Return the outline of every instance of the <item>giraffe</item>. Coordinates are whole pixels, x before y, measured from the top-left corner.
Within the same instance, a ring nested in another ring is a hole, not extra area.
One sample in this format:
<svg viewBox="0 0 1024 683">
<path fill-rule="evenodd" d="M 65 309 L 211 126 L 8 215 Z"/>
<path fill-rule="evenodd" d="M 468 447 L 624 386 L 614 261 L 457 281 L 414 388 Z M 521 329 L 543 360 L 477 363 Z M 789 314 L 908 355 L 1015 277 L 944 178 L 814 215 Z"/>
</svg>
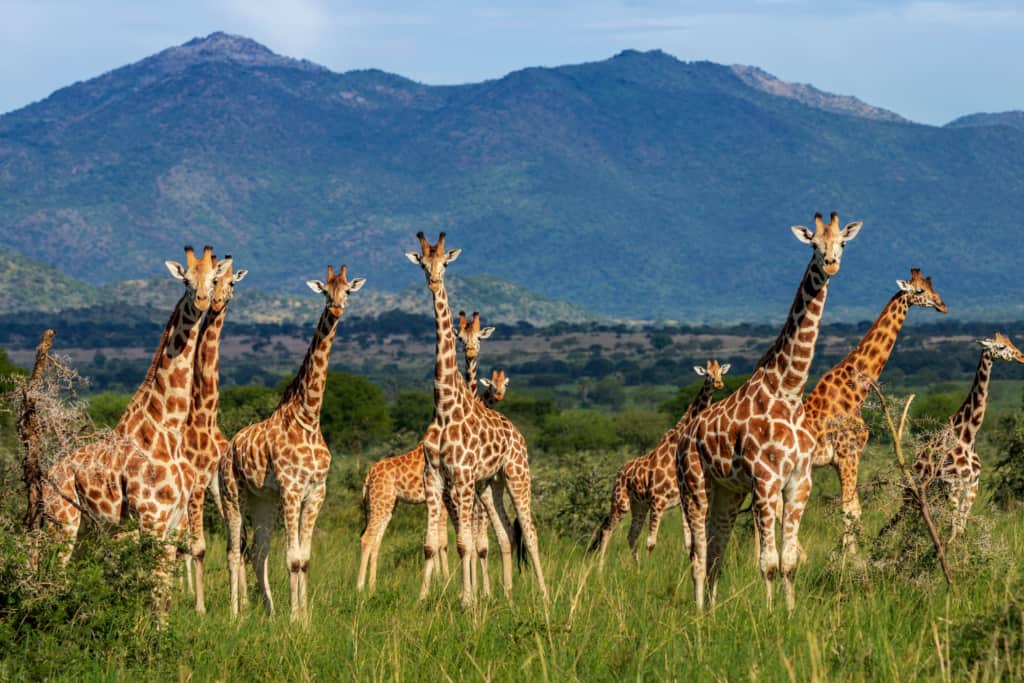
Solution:
<svg viewBox="0 0 1024 683">
<path fill-rule="evenodd" d="M 287 544 L 286 561 L 290 576 L 291 618 L 296 620 L 307 615 L 307 582 L 312 534 L 326 491 L 326 480 L 331 458 L 320 428 L 320 414 L 331 347 L 350 294 L 359 290 L 365 284 L 365 278 L 347 279 L 347 267 L 343 264 L 337 275 L 328 265 L 326 282 L 314 280 L 306 282 L 312 291 L 324 295 L 325 305 L 301 368 L 272 414 L 264 421 L 245 427 L 235 435 L 219 465 L 220 491 L 228 528 L 228 558 L 232 615 L 236 616 L 244 600 L 245 570 L 241 562 L 243 511 L 251 515 L 254 529 L 253 563 L 267 613 L 273 615 L 274 608 L 267 570 L 270 536 L 275 523 L 278 504 L 282 507 Z"/>
<path fill-rule="evenodd" d="M 219 347 L 227 306 L 233 297 L 235 285 L 245 277 L 248 271 L 243 269 L 233 273 L 230 254 L 224 258 L 228 263 L 227 268 L 216 280 L 209 308 L 201 325 L 194 367 L 191 408 L 184 429 L 183 454 L 195 471 L 195 479 L 188 501 L 186 521 L 190 543 L 190 554 L 195 570 L 195 610 L 201 614 L 205 614 L 204 576 L 205 538 L 203 524 L 203 513 L 206 489 L 214 478 L 221 455 L 227 450 L 228 442 L 218 427 L 219 377 Z"/>
<path fill-rule="evenodd" d="M 436 337 L 434 384 L 434 413 L 423 442 L 425 457 L 424 483 L 428 513 L 424 568 L 420 599 L 427 597 L 442 522 L 441 507 L 448 504 L 455 524 L 463 580 L 462 605 L 469 608 L 476 600 L 471 575 L 475 540 L 471 526 L 474 502 L 478 494 L 499 493 L 507 487 L 517 513 L 525 545 L 542 595 L 547 599 L 547 590 L 540 561 L 537 537 L 530 506 L 530 473 L 525 440 L 507 417 L 485 406 L 473 395 L 459 374 L 456 359 L 455 337 L 444 281 L 445 268 L 461 254 L 461 249 L 445 250 L 445 233 L 441 233 L 437 244 L 431 245 L 420 231 L 420 252 L 407 252 L 406 257 L 423 270 L 433 299 Z M 506 597 L 511 597 L 511 525 L 497 513 L 501 506 L 488 505 L 488 513 L 502 552 L 503 586 Z"/>
<path fill-rule="evenodd" d="M 912 468 L 916 482 L 937 482 L 943 487 L 954 510 L 951 534 L 948 543 L 952 544 L 965 532 L 967 520 L 977 494 L 981 467 L 980 457 L 975 449 L 976 438 L 984 419 L 988 398 L 988 389 L 994 360 L 1024 364 L 1024 355 L 1006 335 L 996 332 L 993 338 L 978 341 L 982 350 L 971 389 L 959 409 L 949 419 L 944 429 L 920 448 Z M 882 529 L 879 536 L 891 529 L 903 516 L 911 506 L 914 494 L 905 490 L 903 507 Z"/>
<path fill-rule="evenodd" d="M 371 593 L 375 590 L 378 556 L 381 543 L 397 502 L 422 504 L 426 502 L 423 478 L 425 460 L 421 440 L 414 448 L 402 454 L 381 460 L 372 466 L 365 477 L 361 498 L 366 522 L 361 537 L 361 558 L 356 590 L 361 591 L 367 583 Z M 459 338 L 464 344 L 467 365 L 466 380 L 472 393 L 476 395 L 476 377 L 480 340 L 489 338 L 494 331 L 493 327 L 480 328 L 479 313 L 474 313 L 474 323 L 468 322 L 464 312 L 460 312 Z M 477 504 L 474 509 L 474 531 L 478 541 L 478 557 L 482 551 L 481 562 L 486 582 L 486 554 L 487 534 L 485 525 L 482 533 L 484 548 L 481 552 L 479 525 L 486 524 L 486 519 L 481 519 L 481 510 L 485 515 L 487 511 Z M 448 577 L 446 534 L 442 534 L 438 551 L 443 576 Z M 502 373 L 501 388 L 488 391 L 484 399 L 489 408 L 502 398 L 506 382 Z M 497 377 L 497 370 L 492 376 Z"/>
<path fill-rule="evenodd" d="M 118 526 L 131 516 L 137 517 L 140 530 L 165 540 L 178 530 L 195 474 L 182 453 L 182 432 L 190 408 L 193 365 L 201 316 L 209 307 L 214 282 L 230 265 L 228 258 L 214 265 L 212 248 L 207 246 L 199 259 L 191 247 L 185 247 L 186 266 L 170 260 L 165 263 L 172 276 L 184 283 L 187 290 L 175 307 L 154 356 L 154 363 L 109 438 L 86 444 L 50 467 L 44 486 L 44 513 L 57 527 L 57 535 L 68 543 L 61 560 L 67 563 L 81 523 L 82 513 L 96 520 Z M 161 587 L 167 588 L 169 565 L 158 569 Z M 165 543 L 168 563 L 176 553 L 173 543 Z"/>
<path fill-rule="evenodd" d="M 767 604 L 771 609 L 774 578 L 779 571 L 779 556 L 774 533 L 778 497 L 783 498 L 783 537 L 781 567 L 787 609 L 795 607 L 794 580 L 797 566 L 799 525 L 811 488 L 811 457 L 816 441 L 806 424 L 802 396 L 813 357 L 830 277 L 838 273 L 845 244 L 856 237 L 862 225 L 858 220 L 840 229 L 837 214 L 826 224 L 819 213 L 815 215 L 816 231 L 798 225 L 791 228 L 797 239 L 813 247 L 813 255 L 801 281 L 783 329 L 772 347 L 766 352 L 747 381 L 730 396 L 704 410 L 685 427 L 677 453 L 677 473 L 683 507 L 693 538 L 690 554 L 696 605 L 702 611 L 705 600 L 705 583 L 709 585 L 712 606 L 723 553 L 744 496 L 752 491 L 754 512 L 761 535 L 760 567 L 766 588 Z"/>
<path fill-rule="evenodd" d="M 869 432 L 861 417 L 861 410 L 872 384 L 877 381 L 887 362 L 911 306 L 933 308 L 944 314 L 948 309 L 929 278 L 923 278 L 919 269 L 913 267 L 910 280 L 897 280 L 898 289 L 856 348 L 824 375 L 804 401 L 806 424 L 818 442 L 811 462 L 814 467 L 832 465 L 840 478 L 844 519 L 842 547 L 856 553 L 861 510 L 857 492 L 857 481 L 860 458 L 869 437 Z"/>
<path fill-rule="evenodd" d="M 666 432 L 654 449 L 644 455 L 628 460 L 619 470 L 612 489 L 611 511 L 598 530 L 589 549 L 590 553 L 599 550 L 599 570 L 603 571 L 606 552 L 614 529 L 628 511 L 633 514 L 628 538 L 634 561 L 638 561 L 637 542 L 645 518 L 650 514 L 649 532 L 646 543 L 648 554 L 654 549 L 662 516 L 668 510 L 681 504 L 675 468 L 675 456 L 682 430 L 691 419 L 711 404 L 714 391 L 724 388 L 722 377 L 730 368 L 729 364 L 720 365 L 717 360 L 708 360 L 705 366 L 694 366 L 695 373 L 704 377 L 700 390 L 676 424 Z M 691 545 L 691 535 L 684 516 L 684 539 L 688 553 Z"/>
</svg>

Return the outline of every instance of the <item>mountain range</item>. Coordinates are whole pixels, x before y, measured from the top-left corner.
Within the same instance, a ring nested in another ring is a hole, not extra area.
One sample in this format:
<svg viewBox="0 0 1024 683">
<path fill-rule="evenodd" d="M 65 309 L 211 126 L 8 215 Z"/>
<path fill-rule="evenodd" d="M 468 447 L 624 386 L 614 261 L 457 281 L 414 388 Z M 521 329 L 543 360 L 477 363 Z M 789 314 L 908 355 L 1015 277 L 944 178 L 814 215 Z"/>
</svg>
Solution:
<svg viewBox="0 0 1024 683">
<path fill-rule="evenodd" d="M 664 52 L 624 51 L 602 62 L 515 71 L 500 79 L 457 86 L 429 86 L 374 69 L 337 73 L 310 62 L 277 55 L 252 40 L 217 32 L 56 92 L 48 98 L 0 117 L 0 238 L 4 247 L 94 286 L 162 275 L 164 259 L 180 260 L 182 245 L 212 243 L 249 271 L 253 289 L 297 294 L 330 263 L 344 262 L 373 288 L 394 292 L 422 284 L 422 274 L 401 255 L 417 246 L 414 233 L 448 231 L 448 246 L 465 248 L 452 274 L 488 276 L 607 315 L 639 319 L 765 320 L 783 317 L 809 255 L 787 228 L 812 222 L 814 212 L 838 211 L 842 221 L 863 220 L 866 228 L 848 250 L 830 297 L 829 316 L 873 316 L 913 265 L 932 277 L 953 312 L 965 317 L 1020 317 L 1024 290 L 1016 276 L 1024 200 L 1024 133 L 1019 113 L 965 117 L 943 127 L 921 125 L 856 99 L 782 81 L 757 68 L 680 61 Z"/>
</svg>

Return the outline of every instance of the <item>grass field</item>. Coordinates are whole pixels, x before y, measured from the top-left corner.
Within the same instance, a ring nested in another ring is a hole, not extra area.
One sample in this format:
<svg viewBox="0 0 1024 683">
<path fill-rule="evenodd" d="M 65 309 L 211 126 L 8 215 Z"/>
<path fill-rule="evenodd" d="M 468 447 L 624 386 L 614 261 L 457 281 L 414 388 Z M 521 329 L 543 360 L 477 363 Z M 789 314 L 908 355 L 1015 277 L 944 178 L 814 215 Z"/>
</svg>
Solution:
<svg viewBox="0 0 1024 683">
<path fill-rule="evenodd" d="M 798 601 L 796 612 L 766 611 L 763 584 L 755 567 L 749 522 L 742 518 L 730 544 L 716 611 L 696 614 L 677 512 L 669 513 L 654 554 L 634 567 L 627 551 L 624 527 L 617 530 L 603 576 L 584 552 L 588 537 L 555 534 L 552 511 L 539 502 L 542 556 L 551 594 L 550 605 L 542 603 L 529 573 L 516 574 L 512 607 L 499 594 L 465 613 L 459 605 L 459 573 L 421 604 L 416 600 L 421 568 L 422 508 L 399 507 L 381 551 L 379 590 L 371 597 L 354 592 L 359 556 L 358 472 L 366 465 L 336 462 L 328 504 L 317 529 L 310 575 L 311 620 L 308 629 L 288 623 L 288 589 L 280 535 L 276 533 L 270 564 L 279 613 L 268 618 L 257 601 L 237 624 L 228 616 L 223 538 L 219 530 L 209 537 L 207 601 L 209 614 L 203 619 L 193 613 L 190 598 L 177 594 L 162 645 L 141 661 L 99 657 L 56 675 L 70 679 L 152 680 L 588 680 L 999 680 L 1024 676 L 1020 590 L 1024 584 L 1019 559 L 1024 553 L 1024 523 L 1019 512 L 994 512 L 982 496 L 969 529 L 969 542 L 953 551 L 956 590 L 948 591 L 934 563 L 899 554 L 888 567 L 861 572 L 829 557 L 842 523 L 832 503 L 837 487 L 832 472 L 817 471 L 815 493 L 800 536 L 810 558 L 797 577 Z M 865 489 L 865 552 L 896 501 L 895 488 Z M 872 450 L 864 482 L 894 475 L 887 451 Z M 491 583 L 497 588 L 499 559 L 492 539 Z M 593 481 L 594 499 L 605 499 L 611 482 Z M 556 474 L 538 462 L 535 481 Z M 0 666 L 0 678 L 17 675 L 17 665 Z M 623 458 L 609 455 L 600 458 L 608 469 Z M 453 568 L 457 563 L 453 542 L 450 551 Z"/>
</svg>

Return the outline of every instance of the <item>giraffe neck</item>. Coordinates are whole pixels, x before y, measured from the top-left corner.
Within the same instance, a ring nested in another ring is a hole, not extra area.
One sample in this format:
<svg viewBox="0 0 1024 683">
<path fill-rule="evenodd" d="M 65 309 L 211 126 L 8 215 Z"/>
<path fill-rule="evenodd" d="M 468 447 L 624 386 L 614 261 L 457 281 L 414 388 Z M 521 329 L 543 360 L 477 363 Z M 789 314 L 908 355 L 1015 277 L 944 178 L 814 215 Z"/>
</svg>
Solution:
<svg viewBox="0 0 1024 683">
<path fill-rule="evenodd" d="M 705 377 L 699 392 L 694 398 L 678 422 L 675 428 L 680 429 L 690 422 L 695 416 L 706 408 L 711 404 L 714 390 L 714 384 L 711 378 Z"/>
<path fill-rule="evenodd" d="M 313 425 L 319 424 L 320 413 L 326 384 L 326 377 L 330 353 L 338 323 L 340 319 L 332 315 L 329 308 L 325 308 L 318 322 L 316 331 L 298 374 L 286 390 L 279 406 L 279 410 L 291 410 L 305 423 Z"/>
<path fill-rule="evenodd" d="M 799 400 L 806 384 L 815 349 L 822 315 L 826 299 L 829 279 L 814 258 L 806 270 L 794 299 L 786 322 L 777 340 L 761 359 L 757 367 L 764 370 L 765 382 L 778 393 L 793 396 Z"/>
<path fill-rule="evenodd" d="M 192 388 L 192 405 L 188 421 L 194 425 L 201 416 L 203 426 L 211 426 L 216 424 L 219 399 L 219 349 L 226 308 L 218 312 L 208 311 L 200 328 Z"/>
<path fill-rule="evenodd" d="M 844 362 L 853 364 L 857 371 L 873 381 L 877 381 L 887 363 L 910 308 L 909 294 L 899 291 L 887 304 L 875 322 L 858 345 L 846 358 Z"/>
<path fill-rule="evenodd" d="M 192 376 L 201 313 L 195 306 L 190 296 L 182 296 L 176 306 L 155 357 L 156 361 L 145 381 L 131 401 L 129 408 L 114 429 L 116 433 L 134 436 L 145 449 L 159 430 L 144 428 L 144 424 L 169 429 L 180 429 L 187 418 L 191 402 Z"/>
<path fill-rule="evenodd" d="M 455 406 L 456 402 L 468 388 L 459 373 L 456 358 L 456 347 L 450 308 L 448 302 L 445 286 L 442 281 L 433 295 L 436 335 L 434 384 L 434 402 L 435 416 L 447 416 Z"/>
<path fill-rule="evenodd" d="M 178 322 L 173 313 L 164 328 L 144 379 L 128 404 L 120 421 L 128 419 L 130 415 L 136 414 L 143 409 L 142 403 L 147 394 L 144 389 L 152 383 L 163 352 L 174 331 L 174 326 Z"/>
<path fill-rule="evenodd" d="M 950 423 L 961 443 L 973 444 L 984 419 L 987 404 L 989 384 L 993 362 L 990 353 L 986 350 L 982 352 L 971 389 L 960 408 L 950 419 Z"/>
<path fill-rule="evenodd" d="M 477 395 L 478 389 L 477 373 L 478 357 L 470 358 L 467 355 L 466 360 L 466 383 L 472 395 Z"/>
</svg>

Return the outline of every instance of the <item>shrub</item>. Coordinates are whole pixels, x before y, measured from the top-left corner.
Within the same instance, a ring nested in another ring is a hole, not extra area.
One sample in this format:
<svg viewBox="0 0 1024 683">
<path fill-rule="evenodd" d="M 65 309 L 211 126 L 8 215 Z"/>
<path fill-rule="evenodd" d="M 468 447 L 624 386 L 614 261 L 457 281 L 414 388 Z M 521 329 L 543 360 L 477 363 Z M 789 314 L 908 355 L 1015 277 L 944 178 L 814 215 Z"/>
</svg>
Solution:
<svg viewBox="0 0 1024 683">
<path fill-rule="evenodd" d="M 997 443 L 1002 455 L 995 465 L 992 498 L 993 502 L 1004 507 L 1014 501 L 1024 501 L 1024 412 L 1001 419 L 998 433 L 1001 435 Z"/>
</svg>

